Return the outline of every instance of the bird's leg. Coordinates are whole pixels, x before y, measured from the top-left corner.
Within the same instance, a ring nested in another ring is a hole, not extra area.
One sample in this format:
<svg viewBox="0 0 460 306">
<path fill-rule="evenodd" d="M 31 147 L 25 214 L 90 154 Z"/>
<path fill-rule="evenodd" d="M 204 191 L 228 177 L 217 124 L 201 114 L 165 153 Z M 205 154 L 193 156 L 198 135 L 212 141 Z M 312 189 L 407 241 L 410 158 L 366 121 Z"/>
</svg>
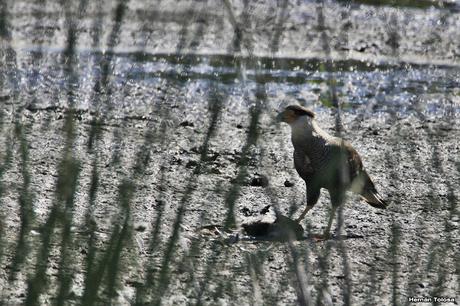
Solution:
<svg viewBox="0 0 460 306">
<path fill-rule="evenodd" d="M 330 231 L 334 217 L 335 217 L 336 209 L 337 211 L 337 206 L 335 206 L 333 205 L 331 210 L 330 213 L 328 223 L 323 235 L 324 239 L 329 239 L 330 237 Z"/>
<path fill-rule="evenodd" d="M 307 185 L 306 191 L 307 199 L 307 205 L 303 212 L 302 213 L 296 220 L 298 223 L 303 220 L 303 219 L 308 212 L 308 211 L 312 209 L 313 207 L 317 202 L 320 195 L 320 188 L 315 188 L 311 186 Z"/>
<path fill-rule="evenodd" d="M 300 216 L 296 219 L 296 222 L 299 222 L 297 223 L 301 222 L 310 209 L 314 207 L 307 204 L 306 208 L 304 210 Z"/>
<path fill-rule="evenodd" d="M 331 200 L 332 208 L 330 212 L 330 214 L 327 227 L 324 233 L 325 240 L 326 238 L 327 240 L 330 236 L 330 231 L 332 224 L 334 218 L 338 207 L 342 204 L 344 200 L 345 194 L 342 190 L 329 190 Z"/>
</svg>

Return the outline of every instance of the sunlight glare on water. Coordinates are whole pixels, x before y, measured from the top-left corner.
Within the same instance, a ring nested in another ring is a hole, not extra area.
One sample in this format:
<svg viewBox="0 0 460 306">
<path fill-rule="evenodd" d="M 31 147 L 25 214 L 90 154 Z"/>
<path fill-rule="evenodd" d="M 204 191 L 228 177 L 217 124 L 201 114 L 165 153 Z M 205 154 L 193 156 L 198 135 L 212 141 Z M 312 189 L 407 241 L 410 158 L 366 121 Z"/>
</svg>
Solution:
<svg viewBox="0 0 460 306">
<path fill-rule="evenodd" d="M 410 65 L 392 65 L 349 62 L 344 61 L 334 64 L 336 69 L 331 73 L 315 69 L 318 64 L 317 60 L 263 59 L 238 59 L 230 57 L 185 55 L 181 57 L 169 56 L 154 56 L 125 53 L 113 55 L 113 74 L 109 79 L 112 92 L 111 103 L 117 116 L 146 114 L 152 105 L 164 103 L 187 103 L 193 113 L 194 104 L 208 103 L 209 91 L 216 91 L 230 107 L 241 108 L 254 103 L 257 84 L 264 85 L 268 98 L 268 106 L 277 109 L 285 103 L 306 103 L 317 111 L 330 107 L 328 79 L 332 77 L 336 85 L 339 102 L 344 111 L 358 112 L 385 112 L 390 110 L 404 117 L 414 112 L 430 117 L 441 117 L 447 114 L 459 115 L 460 109 L 456 88 L 460 87 L 460 71 L 454 67 L 441 67 Z M 61 58 L 59 52 L 43 50 L 44 65 L 38 71 L 33 67 L 23 68 L 17 72 L 22 81 L 26 83 L 29 93 L 42 98 L 35 101 L 37 107 L 62 104 L 59 99 L 52 99 L 54 95 L 66 86 L 66 80 L 53 63 Z M 78 109 L 92 109 L 91 93 L 95 78 L 99 77 L 100 71 L 94 65 L 101 56 L 97 53 L 92 54 L 87 52 L 78 55 L 80 62 L 89 65 L 78 65 L 79 84 L 74 84 L 74 91 L 78 97 L 74 106 Z M 164 98 L 173 87 L 174 99 Z"/>
</svg>

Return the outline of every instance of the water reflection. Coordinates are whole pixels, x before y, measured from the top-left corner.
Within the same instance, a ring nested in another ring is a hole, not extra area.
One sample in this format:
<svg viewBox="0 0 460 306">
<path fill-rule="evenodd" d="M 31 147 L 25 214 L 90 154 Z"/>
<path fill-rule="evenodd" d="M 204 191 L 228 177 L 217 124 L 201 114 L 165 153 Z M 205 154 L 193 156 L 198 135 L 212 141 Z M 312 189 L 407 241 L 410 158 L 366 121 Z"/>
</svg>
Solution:
<svg viewBox="0 0 460 306">
<path fill-rule="evenodd" d="M 187 55 L 181 56 L 166 54 L 151 55 L 139 52 L 113 54 L 113 75 L 109 78 L 112 89 L 112 102 L 119 106 L 114 109 L 121 115 L 144 114 L 153 103 L 164 103 L 183 95 L 188 103 L 207 103 L 206 93 L 212 84 L 231 97 L 228 103 L 233 103 L 232 107 L 247 107 L 244 95 L 252 96 L 258 82 L 265 85 L 268 97 L 274 101 L 279 101 L 288 99 L 306 102 L 317 106 L 315 110 L 320 111 L 325 107 L 332 107 L 328 97 L 327 73 L 322 67 L 322 61 L 318 59 L 306 59 L 257 57 L 251 60 L 236 56 L 222 55 Z M 445 114 L 456 115 L 460 113 L 459 93 L 460 83 L 460 72 L 457 67 L 393 63 L 374 63 L 351 60 L 334 62 L 332 76 L 336 83 L 339 100 L 344 111 L 360 112 L 385 112 L 389 109 L 404 116 L 417 112 L 430 117 L 444 116 Z M 91 110 L 90 93 L 95 80 L 100 76 L 100 70 L 97 62 L 102 53 L 84 50 L 77 54 L 78 62 L 77 68 L 79 77 L 76 84 L 69 84 L 65 75 L 57 63 L 62 56 L 61 50 L 41 49 L 43 61 L 41 67 L 22 67 L 17 71 L 20 81 L 19 85 L 26 88 L 25 92 L 34 96 L 34 108 L 38 109 L 53 106 L 65 107 L 65 102 L 56 101 L 51 96 L 68 86 L 79 86 L 73 89 L 77 96 L 75 108 Z M 165 82 L 175 87 L 174 96 L 165 95 L 163 86 Z M 243 76 L 236 64 L 240 61 L 244 61 L 246 66 Z M 38 50 L 22 50 L 29 56 Z"/>
</svg>

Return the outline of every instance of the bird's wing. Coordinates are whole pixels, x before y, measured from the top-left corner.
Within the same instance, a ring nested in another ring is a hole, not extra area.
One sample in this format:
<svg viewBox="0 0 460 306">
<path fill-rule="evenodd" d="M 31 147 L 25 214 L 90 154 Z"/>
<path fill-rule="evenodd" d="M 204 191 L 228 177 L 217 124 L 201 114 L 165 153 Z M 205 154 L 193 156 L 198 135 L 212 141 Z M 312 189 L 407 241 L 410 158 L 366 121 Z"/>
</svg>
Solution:
<svg viewBox="0 0 460 306">
<path fill-rule="evenodd" d="M 297 171 L 300 176 L 305 180 L 306 180 L 312 175 L 314 171 L 312 167 L 311 162 L 307 155 L 303 152 L 298 150 L 294 150 L 294 164 Z"/>
<path fill-rule="evenodd" d="M 363 170 L 363 164 L 361 158 L 356 150 L 352 147 L 350 143 L 346 142 L 344 142 L 343 146 L 345 149 L 347 157 L 347 164 L 349 172 L 350 180 L 351 181 L 352 181 L 357 177 L 360 175 Z"/>
<path fill-rule="evenodd" d="M 385 209 L 388 205 L 379 194 L 376 189 L 374 184 L 371 179 L 367 173 L 364 169 L 362 161 L 359 155 L 355 149 L 349 144 L 345 144 L 344 146 L 347 152 L 349 172 L 350 174 L 351 190 L 356 193 L 360 194 L 367 203 L 374 207 L 378 208 Z"/>
</svg>

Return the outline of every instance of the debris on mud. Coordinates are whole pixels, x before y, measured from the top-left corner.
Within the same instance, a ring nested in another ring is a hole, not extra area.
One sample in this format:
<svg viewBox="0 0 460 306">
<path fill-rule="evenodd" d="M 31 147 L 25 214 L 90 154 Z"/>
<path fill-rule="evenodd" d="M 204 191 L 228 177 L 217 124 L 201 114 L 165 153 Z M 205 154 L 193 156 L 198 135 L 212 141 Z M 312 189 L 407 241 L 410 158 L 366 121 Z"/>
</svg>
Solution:
<svg viewBox="0 0 460 306">
<path fill-rule="evenodd" d="M 302 226 L 297 222 L 283 215 L 279 215 L 274 222 L 256 222 L 247 224 L 243 224 L 242 226 L 246 234 L 254 238 L 254 239 L 267 240 L 285 241 L 294 240 L 299 240 L 303 238 L 304 230 Z"/>
</svg>

